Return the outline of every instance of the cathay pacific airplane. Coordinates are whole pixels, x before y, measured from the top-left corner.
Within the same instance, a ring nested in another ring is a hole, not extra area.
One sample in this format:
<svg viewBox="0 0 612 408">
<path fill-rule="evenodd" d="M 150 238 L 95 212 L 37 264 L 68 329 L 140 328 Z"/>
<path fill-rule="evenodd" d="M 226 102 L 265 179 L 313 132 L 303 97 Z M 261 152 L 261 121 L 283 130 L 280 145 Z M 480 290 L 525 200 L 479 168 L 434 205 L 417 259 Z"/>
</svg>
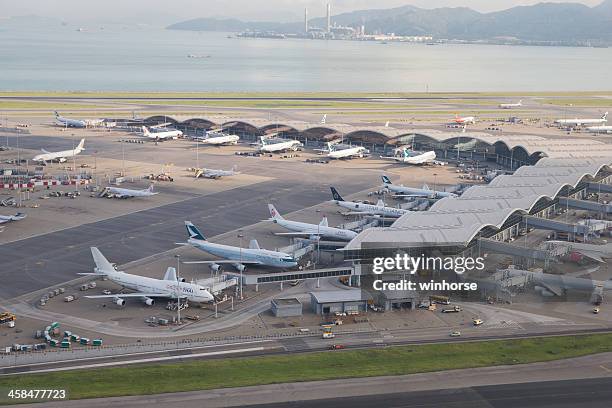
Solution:
<svg viewBox="0 0 612 408">
<path fill-rule="evenodd" d="M 58 125 L 65 127 L 84 128 L 91 126 L 95 126 L 99 125 L 105 121 L 102 119 L 87 119 L 83 120 L 77 119 L 72 119 L 63 117 L 56 111 L 54 111 L 55 117 Z"/>
<path fill-rule="evenodd" d="M 270 220 L 284 228 L 295 232 L 277 233 L 277 235 L 302 236 L 316 236 L 336 240 L 349 241 L 358 235 L 356 232 L 350 230 L 332 227 L 328 227 L 328 222 L 325 216 L 319 225 L 288 220 L 281 216 L 272 204 L 268 204 L 269 211 L 271 216 Z"/>
<path fill-rule="evenodd" d="M 407 186 L 393 184 L 387 176 L 383 175 L 382 180 L 385 188 L 401 196 L 412 197 L 416 197 L 433 198 L 437 199 L 447 197 L 457 197 L 457 194 L 449 192 L 440 191 L 432 190 L 426 185 L 421 188 L 405 187 Z"/>
<path fill-rule="evenodd" d="M 283 252 L 268 250 L 260 248 L 257 240 L 251 240 L 248 248 L 244 248 L 209 242 L 193 223 L 189 221 L 185 221 L 185 225 L 189 236 L 187 243 L 179 243 L 179 245 L 188 245 L 221 258 L 224 260 L 184 262 L 187 263 L 197 263 L 210 264 L 212 270 L 219 270 L 222 264 L 230 264 L 240 271 L 243 271 L 247 264 L 269 266 L 279 268 L 289 268 L 297 266 L 296 260 L 289 254 Z"/>
<path fill-rule="evenodd" d="M 382 159 L 392 159 L 398 162 L 407 164 L 416 165 L 420 165 L 432 163 L 435 161 L 436 157 L 435 151 L 418 152 L 405 148 L 402 152 L 402 156 L 381 156 Z"/>
<path fill-rule="evenodd" d="M 376 205 L 349 201 L 345 201 L 334 187 L 330 187 L 333 199 L 337 205 L 350 210 L 346 215 L 375 215 L 396 218 L 411 212 L 411 211 L 403 209 L 385 206 L 384 202 L 380 199 Z"/>
<path fill-rule="evenodd" d="M 194 303 L 206 303 L 214 300 L 213 296 L 203 287 L 197 284 L 180 281 L 177 277 L 175 268 L 169 266 L 163 279 L 158 279 L 136 275 L 126 273 L 122 271 L 117 271 L 114 266 L 110 263 L 96 247 L 90 247 L 96 266 L 93 273 L 79 273 L 82 275 L 106 277 L 113 282 L 124 287 L 136 291 L 131 293 L 121 293 L 106 295 L 102 295 L 84 296 L 87 298 L 112 298 L 114 303 L 120 306 L 125 305 L 125 298 L 139 298 L 148 306 L 152 306 L 157 298 L 174 299 L 181 298 Z"/>
<path fill-rule="evenodd" d="M 582 119 L 578 118 L 572 119 L 560 119 L 555 121 L 555 124 L 566 126 L 573 126 L 592 125 L 605 124 L 607 121 L 608 112 L 606 112 L 599 118 L 595 118 L 587 119 L 589 118 Z"/>
</svg>

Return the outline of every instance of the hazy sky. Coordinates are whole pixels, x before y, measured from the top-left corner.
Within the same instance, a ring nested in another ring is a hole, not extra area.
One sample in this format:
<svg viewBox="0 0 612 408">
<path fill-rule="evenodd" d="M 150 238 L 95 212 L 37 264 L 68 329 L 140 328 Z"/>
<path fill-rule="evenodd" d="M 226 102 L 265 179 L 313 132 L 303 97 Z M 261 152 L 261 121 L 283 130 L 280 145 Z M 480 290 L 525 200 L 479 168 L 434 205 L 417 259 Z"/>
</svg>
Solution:
<svg viewBox="0 0 612 408">
<path fill-rule="evenodd" d="M 0 0 L 0 18 L 33 14 L 58 18 L 72 22 L 76 20 L 105 22 L 120 21 L 124 22 L 128 20 L 138 22 L 170 23 L 189 18 L 204 17 L 232 17 L 255 20 L 294 21 L 302 19 L 304 7 L 308 7 L 310 16 L 315 17 L 324 15 L 326 0 L 103 0 Z M 506 9 L 513 6 L 535 4 L 539 0 L 331 0 L 333 14 L 360 9 L 386 8 L 409 4 L 425 8 L 466 6 L 484 12 Z M 578 0 L 570 1 L 559 0 L 555 2 L 568 2 L 581 3 L 591 6 L 598 4 L 603 0 Z"/>
</svg>

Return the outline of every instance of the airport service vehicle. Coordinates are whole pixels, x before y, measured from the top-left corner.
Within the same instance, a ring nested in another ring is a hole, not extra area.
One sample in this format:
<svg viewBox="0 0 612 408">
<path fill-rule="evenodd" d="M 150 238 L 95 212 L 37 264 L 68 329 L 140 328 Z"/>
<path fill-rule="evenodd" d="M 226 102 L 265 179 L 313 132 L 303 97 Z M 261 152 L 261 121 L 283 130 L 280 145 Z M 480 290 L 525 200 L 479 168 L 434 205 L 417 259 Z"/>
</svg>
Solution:
<svg viewBox="0 0 612 408">
<path fill-rule="evenodd" d="M 330 187 L 333 199 L 338 206 L 352 210 L 345 215 L 374 215 L 395 218 L 401 217 L 403 215 L 410 213 L 411 211 L 403 209 L 385 206 L 383 201 L 379 200 L 376 205 L 371 204 L 367 204 L 349 201 L 345 201 L 334 187 Z"/>
<path fill-rule="evenodd" d="M 175 268 L 171 267 L 168 268 L 163 279 L 158 279 L 129 274 L 122 271 L 117 271 L 114 266 L 110 263 L 96 247 L 90 247 L 96 266 L 93 273 L 81 273 L 78 275 L 95 276 L 100 277 L 104 276 L 113 282 L 134 291 L 131 293 L 121 293 L 106 295 L 93 295 L 84 297 L 93 299 L 102 298 L 112 298 L 114 303 L 120 306 L 125 306 L 125 298 L 139 298 L 148 306 L 152 306 L 155 302 L 155 298 L 176 299 L 184 299 L 191 302 L 200 303 L 207 303 L 214 300 L 213 296 L 203 287 L 197 284 L 184 282 L 177 277 Z"/>
<path fill-rule="evenodd" d="M 612 133 L 612 126 L 606 125 L 602 125 L 600 126 L 591 126 L 586 128 L 586 130 L 591 132 L 598 133 Z"/>
<path fill-rule="evenodd" d="M 474 319 L 473 320 L 473 325 L 475 326 L 479 326 L 483 324 L 484 322 L 484 321 L 478 318 Z"/>
<path fill-rule="evenodd" d="M 291 151 L 296 151 L 304 145 L 296 140 L 287 139 L 271 138 L 262 136 L 260 139 L 259 151 L 266 153 L 282 152 Z"/>
<path fill-rule="evenodd" d="M 476 118 L 473 116 L 460 117 L 457 115 L 455 115 L 455 117 L 454 122 L 458 124 L 475 124 L 476 122 Z"/>
<path fill-rule="evenodd" d="M 333 159 L 341 159 L 362 158 L 369 154 L 369 150 L 362 146 L 358 146 L 352 147 L 353 146 L 340 147 L 341 145 L 328 142 L 327 145 L 327 150 L 325 150 L 327 153 L 326 157 Z"/>
<path fill-rule="evenodd" d="M 42 164 L 53 161 L 64 162 L 69 158 L 76 156 L 85 150 L 84 145 L 85 139 L 81 139 L 78 145 L 74 149 L 56 152 L 51 152 L 41 149 L 43 153 L 35 156 L 32 159 L 33 161 L 42 163 Z"/>
<path fill-rule="evenodd" d="M 144 197 L 149 197 L 160 193 L 153 191 L 153 183 L 146 189 L 138 190 L 134 189 L 130 189 L 115 187 L 110 186 L 105 188 L 103 194 L 107 195 L 111 197 L 120 198 L 125 199 L 123 198 Z"/>
<path fill-rule="evenodd" d="M 522 100 L 520 100 L 516 103 L 503 103 L 499 105 L 499 108 L 504 109 L 510 109 L 515 108 L 522 107 Z"/>
<path fill-rule="evenodd" d="M 444 313 L 457 313 L 462 311 L 462 308 L 458 306 L 454 306 L 453 308 L 442 309 L 441 312 Z"/>
<path fill-rule="evenodd" d="M 595 309 L 594 307 L 592 311 L 593 313 L 594 314 L 598 314 L 600 313 L 600 309 L 599 307 L 595 307 Z"/>
<path fill-rule="evenodd" d="M 280 226 L 294 232 L 281 233 L 277 233 L 277 235 L 297 236 L 313 236 L 335 240 L 349 241 L 359 235 L 355 232 L 350 230 L 331 227 L 328 226 L 328 222 L 326 217 L 318 224 L 313 224 L 288 220 L 281 216 L 272 204 L 268 204 L 270 215 L 269 221 L 272 221 Z"/>
<path fill-rule="evenodd" d="M 195 178 L 202 178 L 217 179 L 228 176 L 233 176 L 239 174 L 237 170 L 237 166 L 233 166 L 231 170 L 212 169 L 204 168 L 199 169 L 195 169 Z"/>
<path fill-rule="evenodd" d="M 431 303 L 435 303 L 439 304 L 448 305 L 450 304 L 450 299 L 448 296 L 442 295 L 431 295 L 429 298 Z"/>
<path fill-rule="evenodd" d="M 402 152 L 401 156 L 381 156 L 382 159 L 391 159 L 396 161 L 396 162 L 414 165 L 422 165 L 435 162 L 436 156 L 435 151 L 428 151 L 424 152 L 414 151 L 405 147 Z"/>
<path fill-rule="evenodd" d="M 592 125 L 605 124 L 607 121 L 608 112 L 606 112 L 599 118 L 595 118 L 587 119 L 589 118 L 559 119 L 553 122 L 558 125 L 565 126 L 573 126 Z"/>
<path fill-rule="evenodd" d="M 425 184 L 420 188 L 407 187 L 402 185 L 397 185 L 392 183 L 388 176 L 382 175 L 383 187 L 401 197 L 419 197 L 437 199 L 448 197 L 457 197 L 457 194 L 449 192 L 432 190 Z"/>
<path fill-rule="evenodd" d="M 335 338 L 335 335 L 331 332 L 323 332 L 322 337 L 324 339 L 330 339 Z"/>
<path fill-rule="evenodd" d="M 332 350 L 338 350 L 345 349 L 345 346 L 341 344 L 334 344 L 329 347 L 331 351 Z"/>
<path fill-rule="evenodd" d="M 161 140 L 178 138 L 183 136 L 183 132 L 179 130 L 173 129 L 160 130 L 156 132 L 151 132 L 146 126 L 142 126 L 143 135 L 148 139 Z"/>
<path fill-rule="evenodd" d="M 195 263 L 210 264 L 211 269 L 216 271 L 220 270 L 222 264 L 230 264 L 240 271 L 243 271 L 247 264 L 269 266 L 279 268 L 289 268 L 297 266 L 297 261 L 289 254 L 283 252 L 268 250 L 260 248 L 257 240 L 251 240 L 248 248 L 244 248 L 209 242 L 193 223 L 189 221 L 185 221 L 185 225 L 189 236 L 187 243 L 177 243 L 180 245 L 188 245 L 221 258 L 224 260 L 206 261 L 199 261 L 185 262 L 186 264 Z"/>
<path fill-rule="evenodd" d="M 14 215 L 10 216 L 8 216 L 0 215 L 0 224 L 23 220 L 27 215 L 19 212 Z"/>
<path fill-rule="evenodd" d="M 77 119 L 72 119 L 63 117 L 56 111 L 54 111 L 55 117 L 58 125 L 64 127 L 85 128 L 91 126 L 98 126 L 105 121 L 102 119 L 87 119 L 83 120 Z"/>
<path fill-rule="evenodd" d="M 454 331 L 450 333 L 450 337 L 459 337 L 461 336 L 461 332 L 459 331 Z"/>
</svg>

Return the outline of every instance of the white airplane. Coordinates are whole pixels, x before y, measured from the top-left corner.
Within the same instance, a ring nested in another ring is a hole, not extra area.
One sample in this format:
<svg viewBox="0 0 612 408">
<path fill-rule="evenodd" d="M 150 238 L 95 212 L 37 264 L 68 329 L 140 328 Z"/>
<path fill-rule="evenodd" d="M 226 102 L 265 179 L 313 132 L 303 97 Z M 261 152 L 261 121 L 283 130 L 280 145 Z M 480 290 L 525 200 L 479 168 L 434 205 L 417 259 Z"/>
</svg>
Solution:
<svg viewBox="0 0 612 408">
<path fill-rule="evenodd" d="M 233 166 L 232 170 L 225 170 L 213 169 L 203 168 L 195 170 L 195 178 L 200 178 L 218 179 L 222 177 L 229 176 L 233 176 L 240 173 L 237 170 L 237 166 Z"/>
<path fill-rule="evenodd" d="M 606 123 L 607 121 L 608 112 L 605 112 L 600 118 L 596 119 L 582 119 L 578 118 L 572 119 L 558 119 L 553 123 L 564 126 L 571 126 L 594 125 Z"/>
<path fill-rule="evenodd" d="M 221 258 L 224 260 L 184 262 L 188 263 L 209 264 L 212 270 L 216 271 L 220 270 L 222 264 L 230 264 L 240 271 L 243 271 L 247 265 L 258 265 L 269 266 L 279 268 L 288 268 L 297 266 L 296 260 L 289 254 L 283 252 L 261 249 L 256 239 L 251 240 L 248 248 L 244 248 L 209 242 L 191 221 L 185 221 L 185 225 L 189 236 L 187 243 L 176 243 L 179 245 L 188 245 Z"/>
<path fill-rule="evenodd" d="M 44 163 L 51 161 L 57 160 L 60 162 L 65 162 L 67 158 L 73 157 L 79 154 L 84 150 L 85 150 L 84 145 L 85 139 L 81 139 L 77 147 L 73 150 L 68 150 L 56 152 L 49 152 L 43 149 L 40 150 L 44 153 L 35 156 L 31 159 L 34 161 Z"/>
<path fill-rule="evenodd" d="M 454 122 L 458 124 L 475 124 L 476 122 L 476 118 L 473 116 L 460 117 L 457 115 L 455 115 L 455 117 Z"/>
<path fill-rule="evenodd" d="M 326 122 L 327 114 L 324 114 L 320 122 L 322 124 L 326 124 Z"/>
<path fill-rule="evenodd" d="M 125 306 L 125 298 L 140 298 L 148 306 L 152 306 L 155 302 L 155 298 L 175 299 L 179 298 L 196 303 L 206 303 L 214 300 L 213 296 L 206 289 L 200 285 L 179 280 L 177 277 L 175 268 L 169 266 L 163 279 L 158 279 L 129 274 L 122 271 L 117 271 L 114 266 L 110 263 L 96 247 L 90 247 L 96 266 L 93 273 L 80 273 L 80 275 L 107 277 L 111 281 L 124 287 L 136 291 L 131 293 L 120 293 L 108 295 L 92 295 L 84 297 L 93 299 L 102 298 L 112 298 L 114 303 L 120 306 Z"/>
<path fill-rule="evenodd" d="M 370 152 L 364 147 L 360 146 L 343 148 L 338 149 L 338 145 L 328 142 L 327 145 L 327 150 L 323 150 L 327 152 L 327 157 L 333 159 L 343 159 L 358 158 L 362 158 Z"/>
<path fill-rule="evenodd" d="M 290 150 L 292 151 L 296 151 L 304 145 L 297 140 L 285 139 L 270 139 L 263 136 L 259 139 L 261 143 L 259 147 L 259 151 L 264 152 L 270 153 L 275 152 L 282 152 Z"/>
<path fill-rule="evenodd" d="M 350 241 L 358 235 L 356 232 L 350 230 L 332 227 L 328 227 L 328 222 L 326 216 L 318 225 L 313 224 L 288 220 L 281 216 L 272 204 L 268 204 L 268 206 L 271 218 L 269 220 L 288 230 L 294 231 L 295 232 L 281 233 L 277 233 L 277 235 L 298 236 L 314 236 L 336 240 Z"/>
<path fill-rule="evenodd" d="M 599 126 L 591 126 L 586 128 L 586 130 L 591 132 L 598 133 L 612 133 L 612 126 L 606 125 L 601 125 Z"/>
<path fill-rule="evenodd" d="M 199 138 L 198 141 L 203 144 L 220 146 L 218 145 L 235 145 L 239 142 L 240 138 L 238 135 L 231 134 L 225 133 L 221 131 L 207 131 L 205 138 Z"/>
<path fill-rule="evenodd" d="M 171 138 L 177 138 L 182 136 L 183 132 L 175 129 L 155 132 L 151 133 L 146 126 L 142 126 L 143 135 L 148 138 L 158 140 L 163 140 Z"/>
<path fill-rule="evenodd" d="M 434 151 L 420 152 L 413 151 L 407 148 L 402 151 L 402 156 L 379 156 L 383 159 L 392 159 L 397 162 L 415 165 L 420 165 L 434 162 L 436 158 L 436 154 Z"/>
<path fill-rule="evenodd" d="M 522 107 L 522 100 L 519 100 L 518 103 L 503 103 L 499 105 L 499 108 L 504 109 L 510 109 L 515 108 Z"/>
<path fill-rule="evenodd" d="M 344 215 L 374 215 L 395 218 L 401 217 L 403 215 L 410 213 L 411 211 L 403 209 L 385 206 L 384 201 L 379 200 L 376 205 L 355 202 L 349 201 L 345 201 L 334 187 L 330 187 L 333 199 L 338 206 L 352 210 Z"/>
<path fill-rule="evenodd" d="M 388 176 L 382 175 L 382 180 L 386 189 L 395 193 L 399 196 L 406 197 L 420 197 L 436 199 L 447 197 L 457 197 L 455 193 L 440 191 L 432 190 L 425 184 L 422 188 L 418 188 L 408 187 L 401 185 L 396 185 L 392 183 Z"/>
<path fill-rule="evenodd" d="M 119 198 L 147 197 L 159 194 L 158 192 L 153 192 L 153 183 L 146 189 L 139 190 L 133 189 L 122 188 L 114 187 L 106 187 L 104 193 L 112 197 Z"/>
<path fill-rule="evenodd" d="M 24 219 L 27 215 L 23 213 L 18 213 L 14 214 L 16 215 L 8 216 L 0 215 L 0 224 L 3 224 L 15 221 L 19 221 Z"/>
<path fill-rule="evenodd" d="M 54 111 L 55 117 L 58 125 L 64 127 L 85 128 L 91 126 L 98 126 L 105 121 L 102 119 L 87 119 L 83 120 L 77 119 L 72 119 L 63 117 L 56 111 Z"/>
</svg>

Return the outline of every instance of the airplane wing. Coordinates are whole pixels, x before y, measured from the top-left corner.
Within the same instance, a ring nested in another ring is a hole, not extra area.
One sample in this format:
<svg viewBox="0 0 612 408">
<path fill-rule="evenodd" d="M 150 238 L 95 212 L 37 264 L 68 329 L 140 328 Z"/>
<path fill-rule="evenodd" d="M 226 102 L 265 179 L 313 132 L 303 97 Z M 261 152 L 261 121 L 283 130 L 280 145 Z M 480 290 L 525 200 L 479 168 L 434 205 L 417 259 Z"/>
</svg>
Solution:
<svg viewBox="0 0 612 408">
<path fill-rule="evenodd" d="M 372 213 L 363 211 L 362 212 L 356 211 L 348 211 L 350 212 L 346 212 L 340 213 L 345 216 L 350 215 L 369 215 Z"/>
<path fill-rule="evenodd" d="M 227 260 L 205 261 L 186 261 L 181 263 L 186 264 L 214 264 L 212 263 L 219 264 L 237 264 L 235 263 L 244 264 L 253 264 L 257 265 L 261 264 L 261 262 L 255 261 L 240 260 L 236 259 L 237 260 Z"/>
<path fill-rule="evenodd" d="M 0 224 L 8 223 L 10 220 L 8 219 L 4 219 L 0 218 Z"/>
<path fill-rule="evenodd" d="M 89 298 L 118 298 L 116 297 L 122 298 L 127 297 L 125 298 L 144 297 L 172 297 L 172 298 L 176 297 L 171 292 L 165 293 L 146 293 L 137 292 L 133 293 L 129 293 L 125 294 L 120 293 L 108 295 L 88 295 L 84 297 Z"/>
<path fill-rule="evenodd" d="M 274 233 L 275 235 L 282 236 L 307 236 L 320 235 L 324 235 L 321 233 L 317 233 L 315 230 L 315 232 L 308 233 L 310 232 L 284 232 Z"/>
</svg>

